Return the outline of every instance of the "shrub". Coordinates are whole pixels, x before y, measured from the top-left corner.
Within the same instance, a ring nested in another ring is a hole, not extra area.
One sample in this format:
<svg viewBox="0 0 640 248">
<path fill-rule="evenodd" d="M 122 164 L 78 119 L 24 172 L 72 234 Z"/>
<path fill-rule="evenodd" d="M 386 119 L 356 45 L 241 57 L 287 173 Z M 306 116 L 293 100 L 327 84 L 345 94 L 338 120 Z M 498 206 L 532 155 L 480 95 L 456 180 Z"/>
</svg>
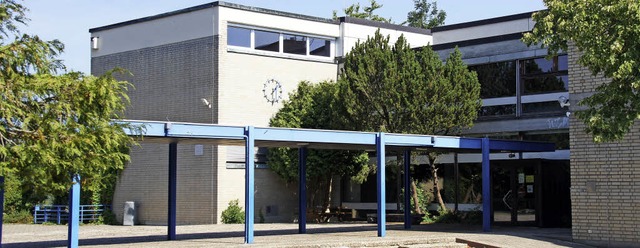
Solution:
<svg viewBox="0 0 640 248">
<path fill-rule="evenodd" d="M 33 221 L 33 216 L 29 210 L 23 210 L 19 211 L 16 211 L 7 213 L 4 217 L 4 219 L 3 219 L 5 223 L 13 223 L 28 224 L 32 224 L 34 220 Z"/>
<path fill-rule="evenodd" d="M 241 207 L 239 205 L 239 200 L 237 199 L 229 202 L 229 204 L 228 208 L 223 211 L 222 214 L 221 219 L 222 217 L 222 223 L 227 224 L 239 224 L 244 223 L 245 219 L 245 214 Z"/>
</svg>

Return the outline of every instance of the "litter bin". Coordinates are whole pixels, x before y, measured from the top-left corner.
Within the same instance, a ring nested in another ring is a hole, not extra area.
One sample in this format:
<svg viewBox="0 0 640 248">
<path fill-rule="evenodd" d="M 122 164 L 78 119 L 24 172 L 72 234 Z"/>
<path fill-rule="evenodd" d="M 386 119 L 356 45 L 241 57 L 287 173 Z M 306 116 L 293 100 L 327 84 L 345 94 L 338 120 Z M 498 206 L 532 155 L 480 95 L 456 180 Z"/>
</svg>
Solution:
<svg viewBox="0 0 640 248">
<path fill-rule="evenodd" d="M 123 225 L 128 226 L 133 226 L 135 222 L 136 218 L 135 202 L 131 201 L 127 201 L 124 205 Z"/>
</svg>

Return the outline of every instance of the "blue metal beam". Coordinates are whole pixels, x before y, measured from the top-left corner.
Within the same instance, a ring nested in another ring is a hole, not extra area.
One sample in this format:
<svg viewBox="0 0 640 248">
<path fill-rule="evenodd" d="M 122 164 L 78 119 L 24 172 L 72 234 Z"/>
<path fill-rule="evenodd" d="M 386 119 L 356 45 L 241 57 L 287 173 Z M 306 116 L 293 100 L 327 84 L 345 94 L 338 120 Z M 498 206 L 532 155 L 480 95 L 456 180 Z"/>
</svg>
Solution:
<svg viewBox="0 0 640 248">
<path fill-rule="evenodd" d="M 67 247 L 72 248 L 77 248 L 79 244 L 79 230 L 80 192 L 80 177 L 77 173 L 72 176 L 72 185 L 69 194 L 69 207 L 68 230 L 68 234 Z"/>
<path fill-rule="evenodd" d="M 255 134 L 254 127 L 248 125 L 245 129 L 246 140 L 245 149 L 245 160 L 246 164 L 245 169 L 245 240 L 244 238 L 245 243 L 249 244 L 253 243 L 254 233 L 254 180 L 255 164 L 254 166 L 255 152 L 254 148 L 255 146 Z"/>
<path fill-rule="evenodd" d="M 381 132 L 377 136 L 376 142 L 377 158 L 377 226 L 377 233 L 378 237 L 384 237 L 386 234 L 386 211 L 385 172 L 385 134 Z"/>
<path fill-rule="evenodd" d="M 167 216 L 168 234 L 167 236 L 168 240 L 176 240 L 176 225 L 177 203 L 177 142 L 173 142 L 169 144 L 168 186 L 168 212 Z"/>
<path fill-rule="evenodd" d="M 490 188 L 491 182 L 490 153 L 490 142 L 489 138 L 484 137 L 486 138 L 482 138 L 482 200 L 483 208 L 482 212 L 483 216 L 483 231 L 487 232 L 491 231 L 491 186 Z"/>
<path fill-rule="evenodd" d="M 299 143 L 317 143 L 338 144 L 361 145 L 375 145 L 375 133 L 345 131 L 327 130 L 297 129 L 285 128 L 255 128 L 256 132 L 255 139 L 261 141 L 275 141 Z"/>
<path fill-rule="evenodd" d="M 411 171 L 410 170 L 411 151 L 405 149 L 403 159 L 404 157 L 404 229 L 411 229 L 411 208 L 410 199 L 411 195 L 410 178 Z"/>
<path fill-rule="evenodd" d="M 306 201 L 307 197 L 306 190 L 306 169 L 307 147 L 300 147 L 299 150 L 299 195 L 298 193 L 299 199 L 299 215 L 298 219 L 299 229 L 299 233 L 302 234 L 306 233 L 306 218 L 307 206 Z"/>
</svg>

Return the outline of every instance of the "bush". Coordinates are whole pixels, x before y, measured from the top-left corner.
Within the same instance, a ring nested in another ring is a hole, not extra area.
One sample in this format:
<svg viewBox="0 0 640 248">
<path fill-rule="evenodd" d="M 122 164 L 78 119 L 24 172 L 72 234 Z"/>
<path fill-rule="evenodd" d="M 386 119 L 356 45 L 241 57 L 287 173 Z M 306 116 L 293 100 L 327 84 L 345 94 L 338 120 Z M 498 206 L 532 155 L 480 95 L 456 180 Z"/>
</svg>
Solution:
<svg viewBox="0 0 640 248">
<path fill-rule="evenodd" d="M 10 212 L 5 215 L 3 219 L 5 223 L 11 223 L 28 224 L 32 224 L 34 220 L 33 221 L 33 216 L 29 210 L 22 210 L 20 211 Z"/>
<path fill-rule="evenodd" d="M 239 205 L 239 200 L 237 199 L 229 202 L 229 204 L 228 208 L 223 211 L 222 214 L 222 223 L 227 224 L 240 224 L 245 222 L 245 214 L 241 207 Z"/>
</svg>

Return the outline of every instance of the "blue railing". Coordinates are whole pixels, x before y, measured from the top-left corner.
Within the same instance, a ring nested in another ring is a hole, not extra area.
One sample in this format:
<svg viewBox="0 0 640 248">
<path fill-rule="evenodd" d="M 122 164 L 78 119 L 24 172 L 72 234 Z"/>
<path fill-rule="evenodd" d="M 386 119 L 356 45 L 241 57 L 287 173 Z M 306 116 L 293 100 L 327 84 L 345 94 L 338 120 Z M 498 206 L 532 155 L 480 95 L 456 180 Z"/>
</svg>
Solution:
<svg viewBox="0 0 640 248">
<path fill-rule="evenodd" d="M 41 206 L 39 205 L 35 207 L 33 215 L 35 224 L 40 224 L 48 222 L 59 224 L 67 223 L 69 216 L 68 205 L 47 205 Z M 103 212 L 110 209 L 110 205 L 80 205 L 79 219 L 80 223 L 94 221 L 98 220 L 100 216 L 102 216 Z"/>
</svg>

